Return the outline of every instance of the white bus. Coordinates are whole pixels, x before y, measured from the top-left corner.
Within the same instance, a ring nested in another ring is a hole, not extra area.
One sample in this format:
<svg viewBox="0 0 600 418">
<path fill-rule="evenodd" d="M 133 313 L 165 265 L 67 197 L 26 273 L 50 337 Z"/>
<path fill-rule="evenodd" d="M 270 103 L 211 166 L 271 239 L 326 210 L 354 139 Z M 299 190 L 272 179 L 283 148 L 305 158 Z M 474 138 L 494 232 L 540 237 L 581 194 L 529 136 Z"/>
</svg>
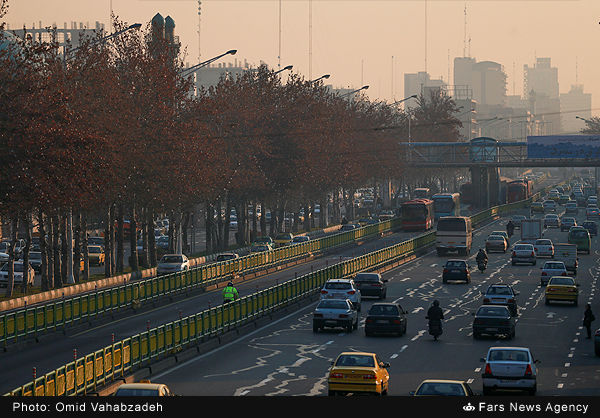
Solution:
<svg viewBox="0 0 600 418">
<path fill-rule="evenodd" d="M 470 217 L 454 216 L 447 216 L 445 217 L 440 217 L 438 221 L 436 233 L 436 249 L 439 257 L 451 251 L 457 251 L 459 255 L 469 255 L 472 244 L 472 226 Z"/>
</svg>

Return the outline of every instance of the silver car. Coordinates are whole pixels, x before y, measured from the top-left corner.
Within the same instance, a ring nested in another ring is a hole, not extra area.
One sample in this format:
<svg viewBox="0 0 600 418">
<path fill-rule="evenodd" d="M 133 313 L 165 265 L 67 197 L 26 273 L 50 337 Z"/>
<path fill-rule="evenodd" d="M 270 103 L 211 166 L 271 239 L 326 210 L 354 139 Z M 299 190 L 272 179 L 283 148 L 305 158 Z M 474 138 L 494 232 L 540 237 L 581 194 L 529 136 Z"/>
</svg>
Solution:
<svg viewBox="0 0 600 418">
<path fill-rule="evenodd" d="M 480 360 L 485 363 L 484 371 L 482 375 L 483 385 L 483 395 L 490 395 L 492 391 L 506 389 L 519 389 L 527 391 L 531 395 L 535 395 L 537 388 L 537 364 L 539 364 L 539 360 L 534 360 L 529 348 L 521 347 L 506 347 L 499 346 L 495 347 L 490 347 L 486 357 Z"/>
<path fill-rule="evenodd" d="M 165 254 L 160 260 L 157 267 L 157 275 L 161 275 L 166 274 L 189 270 L 190 267 L 188 258 L 182 254 Z"/>
<path fill-rule="evenodd" d="M 513 248 L 511 260 L 513 266 L 519 263 L 527 263 L 532 265 L 536 265 L 536 256 L 534 246 L 531 244 L 516 244 Z"/>
<path fill-rule="evenodd" d="M 488 305 L 506 305 L 513 316 L 517 315 L 518 310 L 516 297 L 519 293 L 514 290 L 512 286 L 505 284 L 491 284 L 483 295 L 483 304 Z"/>
<path fill-rule="evenodd" d="M 349 333 L 358 328 L 358 313 L 353 306 L 351 301 L 347 299 L 325 299 L 320 301 L 313 313 L 313 332 L 317 333 L 325 327 L 332 327 L 330 328 L 340 327 L 345 328 Z"/>
<path fill-rule="evenodd" d="M 352 303 L 356 310 L 360 312 L 361 308 L 361 294 L 351 279 L 331 279 L 326 282 L 321 290 L 321 300 L 326 299 L 343 299 L 341 300 L 349 299 Z"/>
<path fill-rule="evenodd" d="M 546 261 L 541 269 L 540 283 L 542 286 L 547 284 L 551 277 L 556 276 L 567 276 L 567 271 L 564 262 L 560 261 Z"/>
</svg>

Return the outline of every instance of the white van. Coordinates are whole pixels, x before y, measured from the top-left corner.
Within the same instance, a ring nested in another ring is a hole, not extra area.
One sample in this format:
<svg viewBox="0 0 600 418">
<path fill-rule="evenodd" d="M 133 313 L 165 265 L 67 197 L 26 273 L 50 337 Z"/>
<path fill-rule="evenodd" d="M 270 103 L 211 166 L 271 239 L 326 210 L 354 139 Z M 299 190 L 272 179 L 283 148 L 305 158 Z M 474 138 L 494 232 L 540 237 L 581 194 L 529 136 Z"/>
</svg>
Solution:
<svg viewBox="0 0 600 418">
<path fill-rule="evenodd" d="M 470 253 L 472 244 L 472 228 L 471 219 L 467 217 L 446 216 L 448 217 L 440 217 L 437 224 L 436 237 L 436 249 L 439 257 L 451 251 L 457 251 L 459 255 L 467 255 Z"/>
<path fill-rule="evenodd" d="M 577 246 L 574 244 L 568 244 L 560 243 L 558 244 L 554 244 L 554 260 L 561 261 L 564 263 L 566 268 L 568 272 L 572 272 L 575 276 L 577 273 L 578 263 L 577 250 Z"/>
</svg>

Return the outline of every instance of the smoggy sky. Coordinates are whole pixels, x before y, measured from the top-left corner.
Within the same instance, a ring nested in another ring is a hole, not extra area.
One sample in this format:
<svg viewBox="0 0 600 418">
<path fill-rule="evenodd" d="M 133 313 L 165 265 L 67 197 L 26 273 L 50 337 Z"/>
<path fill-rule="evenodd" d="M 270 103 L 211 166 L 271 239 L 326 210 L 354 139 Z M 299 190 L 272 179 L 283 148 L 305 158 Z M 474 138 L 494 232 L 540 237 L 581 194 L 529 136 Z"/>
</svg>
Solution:
<svg viewBox="0 0 600 418">
<path fill-rule="evenodd" d="M 523 94 L 523 65 L 533 66 L 536 57 L 551 57 L 553 66 L 558 67 L 560 92 L 565 94 L 576 81 L 584 86 L 584 92 L 592 94 L 592 115 L 600 115 L 600 0 L 456 0 L 312 0 L 312 74 L 309 73 L 309 0 L 281 0 L 281 67 L 292 64 L 294 70 L 308 79 L 331 73 L 328 83 L 335 87 L 358 88 L 363 84 L 371 85 L 365 93 L 372 99 L 397 100 L 403 98 L 403 74 L 427 70 L 435 78 L 442 78 L 452 84 L 454 56 L 463 56 L 463 51 L 478 61 L 490 60 L 502 64 L 507 75 L 507 94 Z M 258 66 L 262 60 L 274 69 L 278 67 L 279 31 L 279 0 L 201 0 L 201 46 L 202 61 L 232 49 L 238 49 L 237 55 L 220 62 L 233 62 L 233 58 Z M 13 29 L 40 25 L 49 26 L 55 23 L 60 28 L 72 21 L 94 24 L 97 20 L 108 26 L 111 0 L 10 0 L 9 9 L 4 19 Z M 198 62 L 198 0 L 112 0 L 114 14 L 129 23 L 147 23 L 158 11 L 164 17 L 170 15 L 176 23 L 175 31 L 187 53 L 185 61 L 193 65 Z M 465 45 L 465 5 L 467 10 L 467 41 Z"/>
</svg>

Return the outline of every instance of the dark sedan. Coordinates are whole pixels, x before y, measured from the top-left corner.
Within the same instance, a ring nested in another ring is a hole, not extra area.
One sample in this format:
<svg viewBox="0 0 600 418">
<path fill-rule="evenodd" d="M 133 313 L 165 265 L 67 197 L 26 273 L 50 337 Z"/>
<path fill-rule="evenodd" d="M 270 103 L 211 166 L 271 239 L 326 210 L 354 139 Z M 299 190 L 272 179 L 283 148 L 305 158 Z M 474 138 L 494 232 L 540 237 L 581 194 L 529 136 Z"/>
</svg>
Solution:
<svg viewBox="0 0 600 418">
<path fill-rule="evenodd" d="M 470 283 L 470 267 L 468 263 L 464 260 L 448 260 L 445 265 L 443 270 L 442 277 L 443 283 L 447 283 L 447 282 L 452 280 L 465 281 L 466 283 Z"/>
<path fill-rule="evenodd" d="M 365 321 L 365 335 L 370 336 L 376 333 L 393 333 L 399 335 L 403 335 L 406 333 L 407 325 L 406 316 L 407 312 L 403 310 L 399 304 L 393 303 L 376 303 L 371 306 Z"/>
<path fill-rule="evenodd" d="M 479 338 L 483 335 L 495 336 L 498 335 L 505 335 L 509 340 L 515 337 L 515 319 L 511 314 L 508 306 L 486 305 L 482 305 L 474 314 L 473 331 L 473 338 L 475 339 Z"/>
<path fill-rule="evenodd" d="M 359 291 L 360 289 L 361 296 L 374 296 L 383 299 L 386 297 L 387 289 L 387 279 L 383 279 L 379 273 L 359 273 L 354 277 L 354 282 Z"/>
</svg>

